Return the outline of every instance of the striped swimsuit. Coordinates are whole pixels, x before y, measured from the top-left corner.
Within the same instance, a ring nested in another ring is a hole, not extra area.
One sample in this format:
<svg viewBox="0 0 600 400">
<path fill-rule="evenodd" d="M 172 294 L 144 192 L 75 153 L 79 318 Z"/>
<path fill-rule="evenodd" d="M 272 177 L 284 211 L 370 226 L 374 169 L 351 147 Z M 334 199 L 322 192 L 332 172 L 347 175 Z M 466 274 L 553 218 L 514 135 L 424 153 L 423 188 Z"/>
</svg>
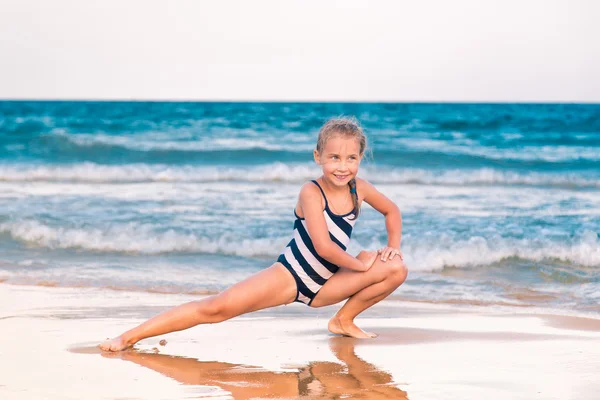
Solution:
<svg viewBox="0 0 600 400">
<path fill-rule="evenodd" d="M 310 305 L 317 293 L 329 278 L 340 268 L 336 265 L 331 263 L 318 255 L 308 233 L 306 222 L 304 218 L 300 218 L 294 210 L 295 219 L 293 237 L 277 260 L 287 268 L 295 279 L 297 287 L 297 295 L 295 301 Z M 347 247 L 355 221 L 351 219 L 353 212 L 343 215 L 334 214 L 330 209 L 324 192 L 316 180 L 311 181 L 318 186 L 325 200 L 325 208 L 323 212 L 328 228 L 329 234 L 332 241 L 345 251 Z"/>
</svg>

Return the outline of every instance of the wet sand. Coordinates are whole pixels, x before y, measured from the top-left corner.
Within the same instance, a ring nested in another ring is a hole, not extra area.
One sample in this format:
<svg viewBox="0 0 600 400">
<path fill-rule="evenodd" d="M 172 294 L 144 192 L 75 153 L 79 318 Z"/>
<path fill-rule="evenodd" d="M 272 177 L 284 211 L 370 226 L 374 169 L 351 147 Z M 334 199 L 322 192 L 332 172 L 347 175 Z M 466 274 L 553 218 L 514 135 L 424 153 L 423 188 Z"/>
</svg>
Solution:
<svg viewBox="0 0 600 400">
<path fill-rule="evenodd" d="M 328 319 L 338 308 L 330 307 L 315 310 L 296 304 L 263 311 L 214 325 L 207 325 L 142 341 L 134 350 L 115 354 L 102 354 L 96 346 L 101 340 L 118 333 L 171 306 L 195 299 L 191 296 L 87 289 L 0 285 L 0 399 L 180 399 L 184 398 L 239 399 L 267 398 L 288 399 L 336 399 L 341 398 L 390 399 L 556 399 L 596 399 L 600 390 L 600 320 L 576 316 L 554 315 L 550 313 L 528 314 L 519 310 L 434 305 L 387 301 L 370 310 L 357 322 L 361 327 L 381 334 L 377 339 L 358 340 L 330 335 L 326 329 Z"/>
</svg>

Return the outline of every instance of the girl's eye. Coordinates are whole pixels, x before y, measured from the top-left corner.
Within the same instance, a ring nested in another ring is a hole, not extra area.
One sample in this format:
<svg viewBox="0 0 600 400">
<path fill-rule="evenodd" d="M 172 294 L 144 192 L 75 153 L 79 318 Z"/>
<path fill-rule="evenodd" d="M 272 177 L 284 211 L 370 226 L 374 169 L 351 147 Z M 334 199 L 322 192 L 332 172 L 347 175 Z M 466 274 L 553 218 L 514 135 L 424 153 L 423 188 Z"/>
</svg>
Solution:
<svg viewBox="0 0 600 400">
<path fill-rule="evenodd" d="M 337 156 L 333 156 L 330 158 L 334 159 L 338 159 L 338 157 Z"/>
</svg>

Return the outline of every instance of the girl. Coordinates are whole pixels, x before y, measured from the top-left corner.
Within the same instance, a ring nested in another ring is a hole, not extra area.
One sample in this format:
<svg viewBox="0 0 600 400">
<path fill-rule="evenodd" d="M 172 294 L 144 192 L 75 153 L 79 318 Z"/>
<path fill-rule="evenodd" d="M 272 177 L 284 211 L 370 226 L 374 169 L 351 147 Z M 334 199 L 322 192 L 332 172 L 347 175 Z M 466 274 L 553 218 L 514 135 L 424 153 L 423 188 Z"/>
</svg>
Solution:
<svg viewBox="0 0 600 400">
<path fill-rule="evenodd" d="M 320 130 L 314 157 L 323 172 L 321 177 L 302 186 L 296 206 L 293 238 L 273 265 L 222 292 L 218 295 L 178 306 L 151 319 L 113 339 L 100 344 L 101 349 L 107 351 L 121 351 L 146 338 L 186 329 L 200 324 L 221 322 L 245 313 L 298 301 L 313 307 L 323 307 L 349 299 L 329 322 L 328 329 L 333 333 L 359 338 L 372 338 L 377 335 L 362 330 L 354 324 L 354 318 L 360 313 L 385 298 L 405 281 L 407 273 L 400 250 L 402 222 L 398 207 L 366 181 L 356 177 L 366 146 L 366 137 L 356 119 L 342 118 L 329 120 Z M 384 215 L 388 238 L 387 246 L 376 251 L 361 251 L 355 258 L 345 251 L 363 200 Z"/>
</svg>

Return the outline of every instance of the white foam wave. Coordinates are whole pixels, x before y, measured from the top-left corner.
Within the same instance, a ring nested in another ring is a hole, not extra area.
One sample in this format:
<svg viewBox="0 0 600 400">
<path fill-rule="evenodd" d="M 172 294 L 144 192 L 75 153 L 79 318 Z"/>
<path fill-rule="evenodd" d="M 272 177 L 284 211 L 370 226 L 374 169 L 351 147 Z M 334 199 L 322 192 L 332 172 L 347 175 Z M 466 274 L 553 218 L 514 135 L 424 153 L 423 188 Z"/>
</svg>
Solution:
<svg viewBox="0 0 600 400">
<path fill-rule="evenodd" d="M 77 164 L 56 166 L 44 165 L 38 166 L 9 164 L 0 165 L 0 181 L 17 182 L 38 181 L 65 182 L 116 183 L 151 182 L 207 182 L 230 181 L 268 182 L 289 182 L 300 183 L 318 176 L 320 172 L 317 166 L 311 163 L 305 164 L 292 164 L 276 163 L 252 167 L 215 167 L 154 165 L 144 164 L 102 165 L 87 162 Z M 453 170 L 437 171 L 409 168 L 404 169 L 370 166 L 361 167 L 360 176 L 375 183 L 400 184 L 453 185 L 520 185 L 574 187 L 600 187 L 600 179 L 572 173 L 555 174 L 547 173 L 520 173 L 484 168 L 473 170 Z"/>
<path fill-rule="evenodd" d="M 114 146 L 137 151 L 173 151 L 192 152 L 259 149 L 273 151 L 303 152 L 314 149 L 314 137 L 282 132 L 278 135 L 267 138 L 252 131 L 246 132 L 242 137 L 229 137 L 225 138 L 211 135 L 199 135 L 190 130 L 180 129 L 165 131 L 149 131 L 124 135 L 109 135 L 102 133 L 88 133 L 70 134 L 57 128 L 50 136 L 56 137 L 81 147 L 104 146 Z M 452 132 L 454 142 L 427 137 L 400 137 L 392 139 L 390 145 L 400 150 L 404 149 L 449 154 L 458 154 L 497 160 L 563 162 L 583 160 L 592 161 L 600 161 L 600 153 L 598 148 L 582 146 L 525 146 L 517 148 L 506 148 L 482 145 L 472 140 L 464 138 L 464 133 Z M 522 138 L 520 133 L 506 133 L 501 135 L 508 141 Z"/>
<path fill-rule="evenodd" d="M 302 181 L 317 176 L 318 169 L 311 165 L 299 165 L 291 166 L 281 163 L 277 163 L 264 166 L 250 168 L 246 167 L 206 167 L 135 164 L 117 165 L 101 165 L 88 162 L 64 166 L 30 166 L 0 165 L 0 181 L 42 181 L 107 183 L 158 182 L 209 182 L 239 180 L 252 181 Z"/>
<path fill-rule="evenodd" d="M 112 226 L 105 229 L 93 228 L 75 228 L 53 227 L 31 220 L 29 221 L 11 222 L 0 224 L 0 233 L 8 233 L 14 239 L 26 242 L 31 245 L 53 249 L 80 249 L 101 252 L 115 252 L 148 254 L 171 253 L 206 253 L 232 255 L 248 257 L 267 256 L 273 256 L 283 249 L 289 238 L 274 239 L 240 239 L 225 235 L 215 238 L 202 237 L 192 234 L 179 233 L 172 230 L 157 232 L 153 226 L 131 223 L 124 225 Z"/>
<path fill-rule="evenodd" d="M 19 240 L 31 245 L 54 249 L 78 249 L 101 252 L 117 252 L 141 254 L 176 253 L 201 253 L 234 255 L 246 257 L 277 257 L 289 240 L 288 236 L 277 238 L 241 239 L 230 234 L 226 234 L 219 237 L 205 237 L 192 234 L 179 233 L 172 230 L 158 232 L 154 226 L 131 223 L 124 225 L 115 225 L 104 229 L 96 228 L 77 228 L 51 227 L 34 220 L 0 223 L 0 233 L 7 233 L 14 239 Z M 402 250 L 406 261 L 410 268 L 417 271 L 437 271 L 447 267 L 469 267 L 493 264 L 509 258 L 516 258 L 538 262 L 546 260 L 556 260 L 586 267 L 600 267 L 600 240 L 597 233 L 592 231 L 585 231 L 570 243 L 547 239 L 534 240 L 528 239 L 494 238 L 473 237 L 467 240 L 457 240 L 448 235 L 443 235 L 437 238 L 429 237 L 418 240 L 409 237 L 405 238 Z M 349 249 L 352 254 L 356 253 L 364 246 L 353 240 Z M 374 249 L 380 247 L 381 243 L 370 243 L 366 248 Z"/>
<path fill-rule="evenodd" d="M 540 262 L 547 260 L 556 260 L 586 267 L 600 267 L 600 240 L 597 233 L 589 230 L 583 232 L 578 238 L 569 243 L 562 241 L 543 239 L 536 240 L 528 239 L 494 238 L 472 237 L 467 240 L 456 240 L 448 235 L 443 235 L 437 239 L 431 238 L 419 241 L 404 240 L 403 251 L 407 264 L 417 271 L 438 271 L 446 267 L 469 267 L 492 264 L 511 258 Z"/>
<path fill-rule="evenodd" d="M 315 145 L 311 143 L 294 143 L 289 145 L 287 140 L 281 140 L 281 143 L 274 143 L 263 138 L 245 137 L 232 138 L 206 137 L 196 137 L 189 132 L 145 132 L 141 134 L 135 134 L 124 136 L 117 136 L 102 134 L 68 134 L 58 131 L 52 134 L 78 146 L 89 147 L 98 145 L 109 146 L 115 146 L 138 151 L 174 151 L 191 152 L 259 149 L 273 151 L 283 150 L 296 152 L 301 151 L 311 151 Z"/>
<path fill-rule="evenodd" d="M 586 160 L 591 161 L 600 161 L 600 152 L 597 147 L 571 146 L 524 146 L 520 148 L 500 148 L 489 146 L 481 146 L 471 141 L 465 140 L 464 143 L 454 143 L 446 141 L 423 138 L 397 138 L 394 142 L 405 148 L 421 151 L 430 151 L 449 154 L 459 154 L 486 158 L 496 160 L 540 161 L 551 162 L 562 162 Z"/>
</svg>

